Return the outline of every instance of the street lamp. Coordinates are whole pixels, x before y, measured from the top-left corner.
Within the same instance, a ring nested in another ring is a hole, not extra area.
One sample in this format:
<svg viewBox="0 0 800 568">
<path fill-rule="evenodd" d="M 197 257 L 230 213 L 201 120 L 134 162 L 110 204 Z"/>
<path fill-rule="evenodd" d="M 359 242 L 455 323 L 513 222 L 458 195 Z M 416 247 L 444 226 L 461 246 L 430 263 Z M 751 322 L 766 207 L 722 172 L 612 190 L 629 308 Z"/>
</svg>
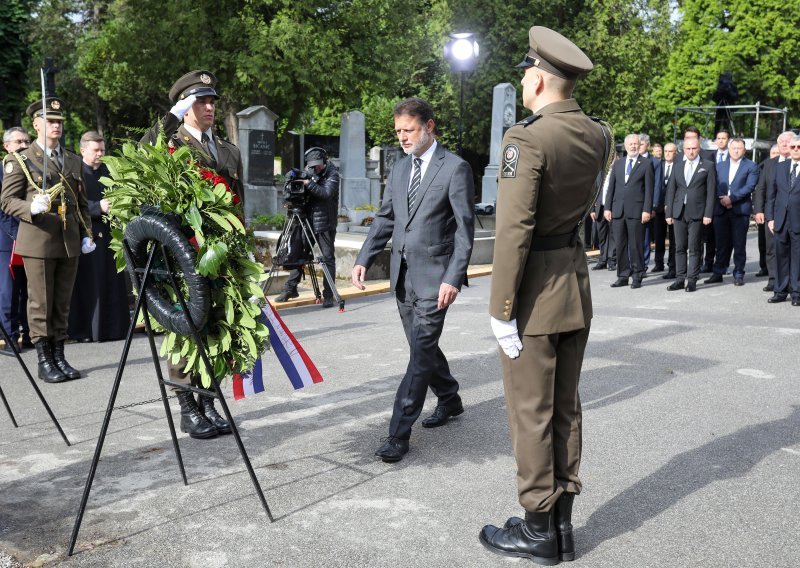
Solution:
<svg viewBox="0 0 800 568">
<path fill-rule="evenodd" d="M 458 140 L 458 156 L 462 154 L 463 117 L 464 111 L 464 82 L 466 73 L 471 72 L 476 68 L 479 51 L 479 46 L 474 38 L 475 34 L 470 32 L 458 33 L 448 34 L 449 40 L 444 47 L 444 56 L 448 60 L 453 71 L 461 72 L 460 85 L 460 106 Z"/>
</svg>

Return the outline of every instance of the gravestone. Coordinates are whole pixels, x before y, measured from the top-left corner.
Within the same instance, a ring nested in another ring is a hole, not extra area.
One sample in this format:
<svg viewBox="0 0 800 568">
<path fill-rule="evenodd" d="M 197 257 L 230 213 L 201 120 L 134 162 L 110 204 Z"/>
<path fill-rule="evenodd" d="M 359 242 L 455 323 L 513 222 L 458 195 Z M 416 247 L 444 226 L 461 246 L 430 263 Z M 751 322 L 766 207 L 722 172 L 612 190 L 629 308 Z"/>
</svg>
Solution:
<svg viewBox="0 0 800 568">
<path fill-rule="evenodd" d="M 482 179 L 482 187 L 481 202 L 488 203 L 495 203 L 497 196 L 497 177 L 499 169 L 502 139 L 506 130 L 516 123 L 516 88 L 509 83 L 500 83 L 493 88 L 493 96 L 489 161 Z"/>
<path fill-rule="evenodd" d="M 245 220 L 250 221 L 257 215 L 279 212 L 278 193 L 274 180 L 275 134 L 274 126 L 277 115 L 264 106 L 259 105 L 249 107 L 238 113 L 239 125 L 239 144 L 243 165 L 243 184 L 245 196 Z"/>
<path fill-rule="evenodd" d="M 341 115 L 341 123 L 339 155 L 341 164 L 340 204 L 350 210 L 357 206 L 371 202 L 370 187 L 370 182 L 366 175 L 366 163 L 365 116 L 359 111 L 350 111 Z"/>
</svg>

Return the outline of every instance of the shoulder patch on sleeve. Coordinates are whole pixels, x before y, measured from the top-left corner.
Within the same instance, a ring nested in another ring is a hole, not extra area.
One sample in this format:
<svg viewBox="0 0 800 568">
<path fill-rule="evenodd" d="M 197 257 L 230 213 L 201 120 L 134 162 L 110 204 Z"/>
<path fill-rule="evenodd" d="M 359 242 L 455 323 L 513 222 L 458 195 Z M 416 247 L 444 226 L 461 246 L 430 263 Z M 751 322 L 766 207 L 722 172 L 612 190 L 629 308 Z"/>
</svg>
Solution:
<svg viewBox="0 0 800 568">
<path fill-rule="evenodd" d="M 9 174 L 13 172 L 14 168 L 14 164 L 13 161 L 7 160 L 5 163 L 4 170 L 5 174 Z"/>
<path fill-rule="evenodd" d="M 507 144 L 503 150 L 503 158 L 501 172 L 501 178 L 515 178 L 516 176 L 519 154 L 519 147 L 515 144 Z"/>
</svg>

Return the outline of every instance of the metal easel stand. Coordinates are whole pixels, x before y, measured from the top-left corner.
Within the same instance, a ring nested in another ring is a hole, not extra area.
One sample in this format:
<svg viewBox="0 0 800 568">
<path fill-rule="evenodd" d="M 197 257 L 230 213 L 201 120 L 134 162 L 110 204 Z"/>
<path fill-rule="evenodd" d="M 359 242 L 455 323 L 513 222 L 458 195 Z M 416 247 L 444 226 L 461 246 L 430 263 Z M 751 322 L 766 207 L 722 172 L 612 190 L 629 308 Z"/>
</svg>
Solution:
<svg viewBox="0 0 800 568">
<path fill-rule="evenodd" d="M 253 485 L 270 522 L 275 522 L 244 447 L 237 427 L 231 415 L 223 393 L 215 376 L 204 345 L 197 329 L 191 319 L 186 302 L 181 293 L 163 244 L 155 242 L 150 250 L 145 268 L 134 265 L 134 257 L 126 241 L 122 241 L 128 263 L 135 267 L 137 293 L 137 301 L 126 339 L 105 415 L 71 536 L 67 555 L 72 556 L 105 439 L 127 359 L 133 334 L 140 311 L 144 313 L 144 322 L 159 387 L 178 465 L 184 485 L 188 483 L 169 405 L 165 384 L 208 396 L 208 391 L 172 382 L 164 379 L 161 370 L 158 352 L 150 322 L 145 290 L 152 276 L 156 275 L 168 277 L 177 295 L 184 315 L 188 318 L 193 336 L 208 374 L 212 377 L 215 395 L 224 412 Z M 153 269 L 153 259 L 158 249 L 166 270 Z"/>
<path fill-rule="evenodd" d="M 312 265 L 308 272 L 317 304 L 322 303 L 322 296 L 320 286 L 313 265 L 319 265 L 323 273 L 323 277 L 330 287 L 340 312 L 344 312 L 345 300 L 340 296 L 334 279 L 323 260 L 321 249 L 309 222 L 302 208 L 296 207 L 291 209 L 278 241 L 280 245 L 276 251 L 275 258 L 287 255 L 290 239 L 295 226 L 299 226 L 303 235 L 303 241 L 315 256 L 312 260 L 299 265 L 298 270 L 305 270 L 306 266 Z M 263 288 L 265 296 L 268 294 L 274 277 L 277 273 L 279 265 L 274 262 Z"/>
<path fill-rule="evenodd" d="M 5 341 L 11 348 L 22 369 L 58 431 L 67 446 L 71 445 L 54 414 L 43 396 L 23 359 L 21 357 L 17 345 L 13 342 L 4 326 L 0 322 L 0 330 Z M 0 396 L 15 428 L 18 427 L 17 423 L 4 394 L 0 387 Z"/>
</svg>

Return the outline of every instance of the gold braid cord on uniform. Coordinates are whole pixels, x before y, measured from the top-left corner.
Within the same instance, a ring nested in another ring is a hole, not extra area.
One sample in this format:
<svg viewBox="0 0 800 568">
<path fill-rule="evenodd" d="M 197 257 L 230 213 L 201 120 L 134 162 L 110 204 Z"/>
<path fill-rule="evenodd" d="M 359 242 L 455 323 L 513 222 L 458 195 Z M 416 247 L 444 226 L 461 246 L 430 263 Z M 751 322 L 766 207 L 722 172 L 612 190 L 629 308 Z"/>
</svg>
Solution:
<svg viewBox="0 0 800 568">
<path fill-rule="evenodd" d="M 23 158 L 16 152 L 11 153 L 19 164 L 31 187 L 40 194 L 48 196 L 52 205 L 52 201 L 57 198 L 61 199 L 62 204 L 59 208 L 58 213 L 66 229 L 66 215 L 67 211 L 66 202 L 64 198 L 65 188 L 69 188 L 70 192 L 75 200 L 79 222 L 86 232 L 91 240 L 93 236 L 91 229 L 87 225 L 77 205 L 79 202 L 77 196 L 61 172 L 58 173 L 62 181 L 45 190 L 35 184 L 30 173 L 25 164 Z M 51 207 L 49 207 L 46 212 L 49 212 Z"/>
</svg>

